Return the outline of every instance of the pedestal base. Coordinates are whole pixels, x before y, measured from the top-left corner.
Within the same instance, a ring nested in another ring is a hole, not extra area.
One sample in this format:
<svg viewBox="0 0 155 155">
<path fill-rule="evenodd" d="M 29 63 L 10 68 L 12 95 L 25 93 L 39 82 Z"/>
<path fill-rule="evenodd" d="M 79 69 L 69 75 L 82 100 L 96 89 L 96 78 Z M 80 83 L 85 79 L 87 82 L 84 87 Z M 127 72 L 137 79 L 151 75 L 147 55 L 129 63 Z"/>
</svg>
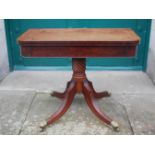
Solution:
<svg viewBox="0 0 155 155">
<path fill-rule="evenodd" d="M 69 108 L 72 103 L 73 100 L 76 93 L 83 93 L 85 99 L 89 107 L 93 113 L 105 123 L 110 126 L 112 126 L 114 130 L 118 131 L 119 127 L 118 128 L 118 123 L 114 121 L 100 110 L 100 108 L 95 104 L 95 100 L 98 99 L 105 97 L 109 97 L 111 94 L 106 91 L 100 92 L 96 92 L 94 88 L 93 87 L 92 82 L 91 82 L 86 78 L 85 69 L 86 69 L 85 58 L 73 58 L 72 61 L 73 75 L 71 81 L 68 82 L 66 87 L 65 91 L 61 93 L 59 92 L 54 91 L 51 95 L 55 97 L 63 99 L 63 103 L 61 107 L 49 118 L 47 122 L 46 122 L 40 126 L 43 129 L 45 129 L 45 127 L 51 124 L 63 116 L 63 115 Z"/>
</svg>

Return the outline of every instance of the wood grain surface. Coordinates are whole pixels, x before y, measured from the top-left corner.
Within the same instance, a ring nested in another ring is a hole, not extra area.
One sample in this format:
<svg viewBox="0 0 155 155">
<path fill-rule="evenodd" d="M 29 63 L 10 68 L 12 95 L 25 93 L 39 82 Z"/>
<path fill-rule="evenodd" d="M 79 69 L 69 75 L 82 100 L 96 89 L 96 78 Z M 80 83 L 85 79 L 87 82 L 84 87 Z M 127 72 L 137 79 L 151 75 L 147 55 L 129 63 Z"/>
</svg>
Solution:
<svg viewBox="0 0 155 155">
<path fill-rule="evenodd" d="M 78 58 L 99 57 L 131 57 L 135 56 L 136 48 L 137 44 L 139 43 L 140 39 L 136 33 L 130 29 L 115 29 L 94 29 L 96 28 L 90 29 L 85 29 L 81 28 L 83 29 L 31 29 L 27 31 L 22 35 L 18 38 L 18 41 L 21 46 L 21 51 L 23 56 L 28 57 L 67 57 Z"/>
<path fill-rule="evenodd" d="M 122 42 L 135 43 L 139 42 L 140 39 L 133 30 L 129 29 L 115 28 L 111 29 L 107 28 L 106 29 L 96 28 L 79 28 L 81 29 L 76 28 L 72 29 L 68 28 L 69 29 L 30 29 L 18 38 L 18 42 L 21 43 L 25 43 L 23 42 L 29 43 L 47 42 L 71 42 L 73 41 L 74 42 L 82 41 L 87 42 L 91 41 L 96 42 L 114 42 Z"/>
</svg>

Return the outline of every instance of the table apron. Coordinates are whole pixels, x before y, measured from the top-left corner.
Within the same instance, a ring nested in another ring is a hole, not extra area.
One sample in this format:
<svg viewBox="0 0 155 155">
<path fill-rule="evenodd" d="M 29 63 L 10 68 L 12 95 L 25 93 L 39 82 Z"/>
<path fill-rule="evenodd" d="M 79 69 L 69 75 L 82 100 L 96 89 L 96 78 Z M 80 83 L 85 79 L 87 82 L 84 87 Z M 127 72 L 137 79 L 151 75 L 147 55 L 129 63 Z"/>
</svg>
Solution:
<svg viewBox="0 0 155 155">
<path fill-rule="evenodd" d="M 135 56 L 136 46 L 134 45 L 130 46 L 132 45 L 127 46 L 128 45 L 124 46 L 92 46 L 87 47 L 81 46 L 69 46 L 71 47 L 65 46 L 27 46 L 21 46 L 21 51 L 23 56 L 26 57 L 73 57 L 77 58 L 96 57 L 133 57 Z"/>
</svg>

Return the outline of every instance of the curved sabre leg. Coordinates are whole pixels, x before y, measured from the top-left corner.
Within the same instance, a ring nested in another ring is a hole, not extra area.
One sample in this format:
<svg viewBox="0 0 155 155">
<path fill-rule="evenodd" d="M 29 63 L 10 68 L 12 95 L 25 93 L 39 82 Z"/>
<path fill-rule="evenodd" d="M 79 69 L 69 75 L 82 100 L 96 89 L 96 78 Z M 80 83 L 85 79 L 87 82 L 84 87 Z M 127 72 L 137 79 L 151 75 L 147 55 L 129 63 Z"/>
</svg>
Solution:
<svg viewBox="0 0 155 155">
<path fill-rule="evenodd" d="M 114 121 L 100 110 L 98 106 L 95 105 L 94 98 L 92 92 L 92 90 L 90 86 L 88 81 L 85 80 L 84 82 L 83 89 L 83 93 L 86 101 L 89 107 L 93 113 L 105 123 L 112 126 L 114 130 L 118 131 L 119 129 L 118 123 Z"/>
<path fill-rule="evenodd" d="M 112 96 L 110 95 L 112 94 L 107 91 L 100 92 L 96 92 L 91 81 L 88 81 L 90 87 L 95 98 L 100 98 Z"/>
<path fill-rule="evenodd" d="M 72 82 L 70 81 L 68 81 L 66 87 L 65 91 L 64 92 L 60 92 L 54 91 L 51 93 L 51 96 L 59 98 L 65 98 L 66 93 L 70 83 Z"/>
<path fill-rule="evenodd" d="M 66 95 L 64 100 L 64 104 L 62 105 L 61 106 L 48 120 L 46 123 L 40 126 L 42 129 L 43 131 L 45 128 L 45 127 L 51 124 L 57 120 L 61 117 L 63 116 L 70 106 L 71 105 L 75 95 L 76 91 L 76 85 L 75 81 L 72 81 L 69 86 L 67 90 Z"/>
</svg>

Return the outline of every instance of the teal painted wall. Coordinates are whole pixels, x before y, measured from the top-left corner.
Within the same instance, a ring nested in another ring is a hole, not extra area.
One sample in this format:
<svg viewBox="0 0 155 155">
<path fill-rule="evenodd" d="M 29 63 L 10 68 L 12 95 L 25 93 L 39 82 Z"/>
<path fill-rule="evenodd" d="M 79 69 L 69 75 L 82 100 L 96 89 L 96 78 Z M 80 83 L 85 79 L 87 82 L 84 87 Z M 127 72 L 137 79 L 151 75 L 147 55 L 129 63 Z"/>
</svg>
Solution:
<svg viewBox="0 0 155 155">
<path fill-rule="evenodd" d="M 141 41 L 137 49 L 137 53 L 136 57 L 132 58 L 96 58 L 91 59 L 91 58 L 87 59 L 87 65 L 89 69 L 110 69 L 114 70 L 116 69 L 145 70 L 146 66 L 147 55 L 149 42 L 150 30 L 151 20 L 126 19 L 70 19 L 19 19 L 17 20 L 5 20 L 7 37 L 9 53 L 10 67 L 12 69 L 36 69 L 40 70 L 41 69 L 45 70 L 46 69 L 51 69 L 53 65 L 55 69 L 66 69 L 70 68 L 71 63 L 71 59 L 67 58 L 23 58 L 20 54 L 20 50 L 16 40 L 18 36 L 19 36 L 29 28 L 85 28 L 83 27 L 92 28 L 131 28 L 141 37 Z"/>
</svg>

